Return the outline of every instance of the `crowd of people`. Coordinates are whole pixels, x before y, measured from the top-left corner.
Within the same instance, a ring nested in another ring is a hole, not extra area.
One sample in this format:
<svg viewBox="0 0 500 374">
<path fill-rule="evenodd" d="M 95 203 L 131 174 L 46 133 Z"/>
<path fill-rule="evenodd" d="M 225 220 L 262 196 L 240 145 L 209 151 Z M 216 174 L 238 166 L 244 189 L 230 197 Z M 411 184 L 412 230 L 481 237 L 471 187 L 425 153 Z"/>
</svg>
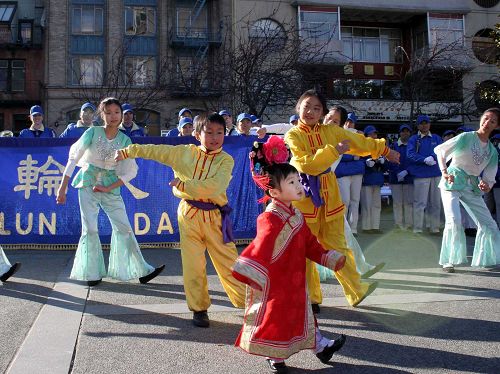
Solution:
<svg viewBox="0 0 500 374">
<path fill-rule="evenodd" d="M 56 196 L 57 204 L 65 204 L 68 185 L 76 166 L 80 168 L 70 184 L 77 189 L 82 221 L 82 230 L 70 277 L 95 288 L 105 276 L 127 282 L 134 278 L 145 284 L 160 274 L 166 265 L 152 266 L 143 258 L 127 216 L 120 186 L 128 188 L 137 199 L 145 197 L 130 182 L 139 171 L 135 159 L 144 158 L 172 167 L 175 176 L 168 185 L 179 199 L 178 218 L 184 287 L 187 302 L 195 327 L 210 327 L 208 311 L 211 304 L 206 273 L 205 250 L 209 254 L 225 291 L 234 307 L 245 308 L 244 324 L 235 344 L 248 353 L 264 356 L 272 372 L 287 372 L 286 359 L 300 350 L 311 349 L 321 362 L 327 363 L 344 344 L 347 338 L 327 339 L 320 331 L 316 317 L 323 299 L 320 280 L 330 276 L 337 277 L 349 305 L 356 307 L 378 287 L 377 282 L 366 280 L 383 268 L 384 264 L 368 265 L 356 240 L 359 216 L 361 211 L 361 230 L 366 233 L 380 233 L 381 187 L 387 181 L 391 185 L 395 228 L 421 234 L 427 226 L 430 233 L 442 235 L 440 264 L 446 272 L 453 272 L 454 266 L 467 263 L 462 205 L 477 229 L 472 266 L 497 266 L 500 262 L 500 232 L 483 198 L 499 180 L 498 128 L 500 109 L 487 109 L 481 117 L 478 130 L 457 134 L 445 133 L 446 140 L 430 132 L 431 122 L 429 116 L 421 114 L 416 119 L 417 133 L 413 135 L 411 125 L 400 125 L 398 140 L 388 145 L 372 124 L 359 131 L 357 117 L 340 106 L 328 108 L 324 97 L 315 90 L 308 90 L 298 100 L 295 114 L 285 124 L 263 125 L 258 118 L 247 113 L 239 113 L 234 127 L 231 114 L 226 110 L 194 116 L 188 107 L 179 111 L 178 126 L 168 136 L 194 135 L 200 144 L 175 145 L 132 144 L 130 137 L 146 135 L 134 121 L 134 107 L 106 97 L 96 109 L 90 102 L 82 105 L 78 122 L 69 126 L 61 136 L 78 138 L 70 149 L 63 179 Z M 250 154 L 253 180 L 264 192 L 265 209 L 258 219 L 256 238 L 239 256 L 233 238 L 227 192 L 235 160 L 222 149 L 226 135 L 263 136 L 272 133 L 282 133 L 255 145 Z M 98 232 L 97 215 L 102 207 L 112 224 L 110 260 L 106 270 Z M 35 105 L 30 111 L 31 127 L 21 132 L 21 137 L 54 137 L 53 131 L 43 126 L 43 109 Z M 0 248 L 0 280 L 5 281 L 20 268 L 19 262 L 12 265 Z M 92 126 L 96 111 L 101 117 L 104 126 Z M 498 211 L 499 193 L 494 193 Z M 445 220 L 443 232 L 441 220 L 443 210 Z M 283 319 L 284 313 L 295 317 Z"/>
</svg>

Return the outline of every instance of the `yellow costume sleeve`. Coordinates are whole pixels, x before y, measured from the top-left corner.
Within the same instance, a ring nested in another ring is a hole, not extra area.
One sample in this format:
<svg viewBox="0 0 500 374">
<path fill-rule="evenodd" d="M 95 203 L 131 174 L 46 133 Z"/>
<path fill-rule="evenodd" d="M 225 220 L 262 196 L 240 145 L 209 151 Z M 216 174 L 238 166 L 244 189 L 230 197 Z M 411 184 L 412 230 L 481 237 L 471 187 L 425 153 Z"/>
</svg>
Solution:
<svg viewBox="0 0 500 374">
<path fill-rule="evenodd" d="M 340 139 L 339 141 L 350 139 L 349 147 L 350 145 L 350 150 L 345 153 L 360 156 L 370 156 L 375 159 L 381 156 L 385 156 L 389 152 L 389 148 L 386 146 L 385 139 L 374 139 L 369 137 L 365 137 L 363 134 L 355 133 L 351 131 L 335 126 L 328 126 L 330 130 L 334 132 L 336 137 Z"/>
<path fill-rule="evenodd" d="M 311 175 L 318 175 L 322 173 L 332 165 L 339 156 L 339 154 L 334 146 L 329 143 L 312 154 L 311 151 L 306 145 L 307 139 L 299 133 L 295 131 L 289 131 L 285 136 L 285 140 L 288 145 L 293 156 L 291 163 L 294 166 L 301 172 Z"/>
<path fill-rule="evenodd" d="M 148 144 L 144 145 L 136 144 L 130 144 L 125 150 L 128 158 L 141 158 L 153 160 L 171 167 L 174 169 L 181 166 L 183 163 L 183 156 L 190 152 L 190 146 L 184 145 L 179 145 L 175 146 L 169 145 L 156 145 Z"/>
</svg>

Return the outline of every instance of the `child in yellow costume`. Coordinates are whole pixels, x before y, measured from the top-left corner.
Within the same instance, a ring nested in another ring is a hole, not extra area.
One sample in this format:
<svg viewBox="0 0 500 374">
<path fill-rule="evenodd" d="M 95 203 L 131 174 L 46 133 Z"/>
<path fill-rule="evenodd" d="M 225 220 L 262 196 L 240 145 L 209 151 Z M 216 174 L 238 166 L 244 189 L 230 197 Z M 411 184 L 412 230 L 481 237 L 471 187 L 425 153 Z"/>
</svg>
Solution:
<svg viewBox="0 0 500 374">
<path fill-rule="evenodd" d="M 230 181 L 234 163 L 233 158 L 222 150 L 225 131 L 225 122 L 222 116 L 216 113 L 208 115 L 199 115 L 195 121 L 195 137 L 202 145 L 142 145 L 134 144 L 116 152 L 116 161 L 129 157 L 151 159 L 171 167 L 174 171 L 175 179 L 170 182 L 174 196 L 182 199 L 178 208 L 178 217 L 184 285 L 188 307 L 193 313 L 193 325 L 200 327 L 209 327 L 209 321 L 207 310 L 211 304 L 207 285 L 205 250 L 207 249 L 224 289 L 235 307 L 243 308 L 245 304 L 245 285 L 236 280 L 231 273 L 231 267 L 239 256 L 232 238 L 229 216 L 230 210 L 226 193 Z"/>
<path fill-rule="evenodd" d="M 325 99 L 314 90 L 308 90 L 299 99 L 296 109 L 299 114 L 299 124 L 287 132 L 284 139 L 289 146 L 293 156 L 290 163 L 301 173 L 302 182 L 306 190 L 306 198 L 293 204 L 302 212 L 311 231 L 325 248 L 333 248 L 345 255 L 347 259 L 344 268 L 335 274 L 342 287 L 348 303 L 353 306 L 357 305 L 376 288 L 377 282 L 371 284 L 362 282 L 358 273 L 352 251 L 347 247 L 344 231 L 344 207 L 335 175 L 329 168 L 344 152 L 360 156 L 370 156 L 375 159 L 381 156 L 386 157 L 389 161 L 398 163 L 400 154 L 386 147 L 384 139 L 371 139 L 336 126 L 329 126 L 320 124 L 320 119 L 328 112 Z M 307 262 L 307 282 L 314 311 L 319 312 L 319 305 L 322 301 L 322 296 L 318 271 L 312 262 Z"/>
</svg>

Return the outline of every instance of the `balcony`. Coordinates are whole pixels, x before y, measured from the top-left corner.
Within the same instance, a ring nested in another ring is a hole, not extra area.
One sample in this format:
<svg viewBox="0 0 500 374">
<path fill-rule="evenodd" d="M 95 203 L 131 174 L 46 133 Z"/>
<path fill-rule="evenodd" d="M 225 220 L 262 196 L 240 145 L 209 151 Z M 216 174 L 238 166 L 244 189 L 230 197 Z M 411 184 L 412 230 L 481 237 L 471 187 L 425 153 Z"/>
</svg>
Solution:
<svg viewBox="0 0 500 374">
<path fill-rule="evenodd" d="M 222 43 L 222 31 L 215 32 L 211 32 L 206 28 L 187 28 L 187 27 L 183 29 L 175 29 L 170 30 L 169 35 L 169 41 L 171 46 L 175 48 L 180 48 L 185 47 L 196 48 L 205 46 L 209 45 L 219 47 Z"/>
<path fill-rule="evenodd" d="M 11 49 L 29 49 L 31 48 L 38 49 L 42 48 L 43 38 L 43 32 L 41 26 L 33 26 L 31 36 L 30 34 L 20 35 L 17 25 L 12 24 L 11 26 L 7 25 L 0 25 L 0 48 Z"/>
</svg>

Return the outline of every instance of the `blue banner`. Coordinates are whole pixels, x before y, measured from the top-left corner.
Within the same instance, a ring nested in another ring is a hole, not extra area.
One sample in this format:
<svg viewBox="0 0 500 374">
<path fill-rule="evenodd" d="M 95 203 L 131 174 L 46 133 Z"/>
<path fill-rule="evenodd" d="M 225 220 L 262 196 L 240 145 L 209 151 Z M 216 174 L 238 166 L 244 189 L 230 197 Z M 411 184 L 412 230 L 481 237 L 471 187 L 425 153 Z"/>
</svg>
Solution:
<svg viewBox="0 0 500 374">
<path fill-rule="evenodd" d="M 34 139 L 0 138 L 0 244 L 45 248 L 62 248 L 77 245 L 81 231 L 81 224 L 77 190 L 69 186 L 66 205 L 56 205 L 56 193 L 62 177 L 72 139 Z M 177 217 L 178 198 L 174 197 L 168 183 L 174 178 L 172 169 L 164 165 L 149 160 L 137 159 L 139 169 L 137 177 L 131 181 L 134 186 L 150 194 L 146 199 L 136 200 L 125 187 L 121 189 L 130 222 L 140 243 L 163 246 L 169 243 L 177 243 L 179 239 Z M 237 239 L 252 239 L 255 235 L 257 217 L 260 211 L 257 201 L 261 194 L 251 179 L 248 154 L 256 137 L 226 137 L 223 149 L 233 157 L 235 161 L 233 176 L 227 192 L 229 203 L 233 208 L 232 216 L 234 234 Z M 135 143 L 152 144 L 180 144 L 197 143 L 193 137 L 168 138 L 164 137 L 133 138 Z M 101 211 L 98 225 L 102 242 L 110 243 L 111 226 L 105 214 Z"/>
</svg>

